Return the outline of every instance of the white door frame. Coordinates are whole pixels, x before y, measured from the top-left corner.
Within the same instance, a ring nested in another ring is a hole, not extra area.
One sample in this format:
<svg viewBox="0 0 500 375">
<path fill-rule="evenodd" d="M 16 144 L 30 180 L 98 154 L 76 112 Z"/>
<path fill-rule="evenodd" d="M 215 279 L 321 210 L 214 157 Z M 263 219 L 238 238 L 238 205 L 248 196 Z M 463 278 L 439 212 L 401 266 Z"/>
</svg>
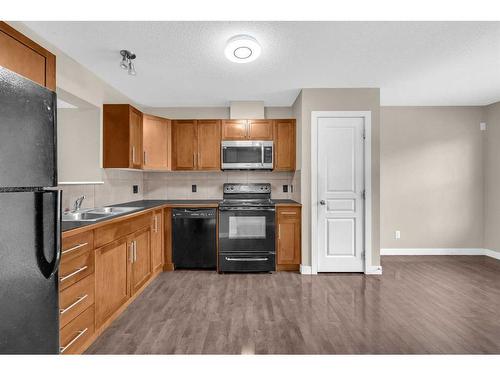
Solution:
<svg viewBox="0 0 500 375">
<path fill-rule="evenodd" d="M 311 114 L 311 210 L 311 256 L 312 274 L 317 274 L 318 270 L 318 228 L 317 230 L 318 218 L 317 178 L 318 172 L 318 119 L 324 117 L 360 117 L 364 119 L 365 142 L 364 143 L 364 182 L 365 186 L 364 219 L 364 274 L 373 273 L 371 269 L 372 259 L 372 214 L 371 161 L 371 111 L 312 111 Z"/>
</svg>

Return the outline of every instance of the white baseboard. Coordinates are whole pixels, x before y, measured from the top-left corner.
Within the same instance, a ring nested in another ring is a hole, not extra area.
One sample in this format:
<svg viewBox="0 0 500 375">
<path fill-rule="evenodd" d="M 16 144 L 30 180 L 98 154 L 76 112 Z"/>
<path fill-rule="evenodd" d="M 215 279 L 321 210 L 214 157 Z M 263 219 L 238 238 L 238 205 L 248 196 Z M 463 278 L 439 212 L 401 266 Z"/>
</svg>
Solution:
<svg viewBox="0 0 500 375">
<path fill-rule="evenodd" d="M 491 257 L 500 260 L 500 252 L 495 251 L 487 249 L 479 248 L 382 248 L 380 251 L 380 255 L 384 256 L 385 255 L 391 256 L 392 255 L 466 255 L 477 256 L 479 255 Z"/>
<path fill-rule="evenodd" d="M 484 249 L 485 253 L 486 256 L 491 257 L 495 259 L 500 260 L 500 252 L 488 249 Z"/>
<path fill-rule="evenodd" d="M 365 270 L 365 274 L 368 275 L 382 275 L 382 266 L 367 266 Z"/>
<path fill-rule="evenodd" d="M 311 275 L 312 273 L 312 267 L 310 266 L 302 265 L 301 263 L 300 268 L 300 273 L 306 275 Z"/>
</svg>

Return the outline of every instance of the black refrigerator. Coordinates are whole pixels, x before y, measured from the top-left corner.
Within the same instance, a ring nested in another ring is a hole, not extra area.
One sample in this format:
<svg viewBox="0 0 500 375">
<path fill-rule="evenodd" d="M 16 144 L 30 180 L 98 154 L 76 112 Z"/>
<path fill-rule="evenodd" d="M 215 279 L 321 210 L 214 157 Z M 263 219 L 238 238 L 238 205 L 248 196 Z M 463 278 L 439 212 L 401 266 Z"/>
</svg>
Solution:
<svg viewBox="0 0 500 375">
<path fill-rule="evenodd" d="M 61 193 L 57 190 L 56 117 L 56 97 L 55 93 L 0 66 L 0 354 L 59 354 L 58 268 L 60 259 L 61 227 Z"/>
</svg>

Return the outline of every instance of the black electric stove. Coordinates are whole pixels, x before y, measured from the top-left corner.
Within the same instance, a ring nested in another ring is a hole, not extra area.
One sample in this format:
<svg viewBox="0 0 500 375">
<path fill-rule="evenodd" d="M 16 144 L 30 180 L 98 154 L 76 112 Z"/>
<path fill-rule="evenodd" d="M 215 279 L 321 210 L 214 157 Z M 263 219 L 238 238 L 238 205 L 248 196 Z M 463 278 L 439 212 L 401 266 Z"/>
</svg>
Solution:
<svg viewBox="0 0 500 375">
<path fill-rule="evenodd" d="M 228 183 L 223 185 L 223 200 L 219 205 L 219 272 L 270 272 L 275 270 L 275 206 L 271 199 L 271 185 L 267 183 L 242 184 L 236 183 Z"/>
</svg>

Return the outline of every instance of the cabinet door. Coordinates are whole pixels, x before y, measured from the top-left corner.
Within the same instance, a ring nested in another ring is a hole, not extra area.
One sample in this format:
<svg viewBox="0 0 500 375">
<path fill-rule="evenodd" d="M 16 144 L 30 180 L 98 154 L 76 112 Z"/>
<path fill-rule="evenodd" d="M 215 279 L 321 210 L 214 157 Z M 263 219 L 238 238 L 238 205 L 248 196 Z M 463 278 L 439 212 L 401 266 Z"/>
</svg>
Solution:
<svg viewBox="0 0 500 375">
<path fill-rule="evenodd" d="M 222 140 L 243 140 L 247 139 L 247 133 L 248 135 L 247 126 L 247 120 L 222 120 Z"/>
<path fill-rule="evenodd" d="M 198 157 L 197 164 L 198 170 L 220 170 L 220 163 L 221 135 L 220 120 L 198 120 Z"/>
<path fill-rule="evenodd" d="M 274 171 L 294 171 L 296 162 L 296 137 L 295 135 L 296 131 L 295 120 L 291 119 L 274 121 L 275 149 L 275 156 Z"/>
<path fill-rule="evenodd" d="M 159 117 L 148 115 L 143 115 L 143 169 L 162 170 L 168 170 L 168 120 Z"/>
<path fill-rule="evenodd" d="M 130 155 L 131 159 L 130 166 L 131 168 L 140 169 L 142 168 L 142 162 L 143 164 L 142 155 L 142 115 L 139 111 L 134 108 L 130 107 Z"/>
<path fill-rule="evenodd" d="M 55 56 L 4 22 L 0 22 L 0 66 L 8 69 L 54 91 L 56 87 L 55 80 Z"/>
<path fill-rule="evenodd" d="M 131 273 L 131 281 L 132 295 L 141 288 L 151 275 L 151 249 L 150 238 L 151 232 L 149 227 L 135 233 L 131 239 L 133 250 L 133 257 Z"/>
<path fill-rule="evenodd" d="M 197 149 L 197 124 L 196 120 L 174 120 L 172 123 L 172 145 L 173 151 L 172 170 L 192 170 L 196 169 Z"/>
<path fill-rule="evenodd" d="M 99 327 L 117 311 L 130 297 L 129 278 L 129 270 L 131 258 L 131 250 L 128 245 L 126 238 L 122 238 L 96 250 L 95 255 L 95 281 L 96 285 L 95 296 L 96 320 L 96 326 Z"/>
<path fill-rule="evenodd" d="M 154 272 L 163 268 L 164 261 L 163 240 L 163 210 L 154 211 L 151 232 L 151 251 L 152 267 L 152 271 Z"/>
<path fill-rule="evenodd" d="M 273 124 L 272 120 L 248 120 L 248 139 L 255 140 L 273 140 Z"/>
<path fill-rule="evenodd" d="M 277 215 L 278 229 L 277 264 L 288 265 L 293 264 L 300 265 L 301 251 L 300 252 L 301 245 L 300 241 L 301 236 L 300 213 L 300 208 L 293 207 L 278 208 Z"/>
</svg>

